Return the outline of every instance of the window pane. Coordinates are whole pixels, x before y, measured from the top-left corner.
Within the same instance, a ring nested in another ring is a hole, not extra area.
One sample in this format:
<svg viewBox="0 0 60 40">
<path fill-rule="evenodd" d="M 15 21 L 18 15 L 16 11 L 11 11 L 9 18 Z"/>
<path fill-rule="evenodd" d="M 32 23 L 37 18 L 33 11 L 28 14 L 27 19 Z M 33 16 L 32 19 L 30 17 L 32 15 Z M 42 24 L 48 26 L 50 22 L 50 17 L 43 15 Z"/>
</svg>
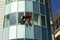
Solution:
<svg viewBox="0 0 60 40">
<path fill-rule="evenodd" d="M 18 16 L 18 23 L 23 24 L 31 24 L 31 19 L 32 15 L 31 12 L 26 12 L 24 16 L 24 13 L 19 13 Z"/>
<path fill-rule="evenodd" d="M 33 3 L 30 1 L 26 1 L 25 8 L 26 6 L 25 11 L 28 12 L 33 12 Z"/>
<path fill-rule="evenodd" d="M 5 15 L 10 14 L 10 4 L 7 4 L 5 7 Z"/>
<path fill-rule="evenodd" d="M 37 40 L 39 39 L 35 39 L 33 40 Z"/>
<path fill-rule="evenodd" d="M 22 20 L 21 19 L 22 16 L 23 18 L 24 14 L 23 12 L 20 13 L 18 13 L 18 23 L 21 23 Z"/>
<path fill-rule="evenodd" d="M 33 2 L 33 10 L 34 12 L 38 12 L 39 14 L 39 10 L 40 6 L 39 8 L 40 4 L 37 2 Z"/>
<path fill-rule="evenodd" d="M 42 16 L 41 14 L 41 22 L 42 26 L 45 26 L 45 16 Z"/>
<path fill-rule="evenodd" d="M 10 39 L 13 40 L 17 40 L 15 39 Z"/>
<path fill-rule="evenodd" d="M 3 29 L 3 36 L 2 34 L 3 40 L 8 40 L 9 36 L 9 27 L 7 27 Z"/>
<path fill-rule="evenodd" d="M 11 6 L 11 13 L 17 12 L 17 2 L 12 2 L 10 6 Z"/>
<path fill-rule="evenodd" d="M 42 27 L 41 30 L 42 28 L 42 40 L 47 40 L 47 29 Z"/>
<path fill-rule="evenodd" d="M 8 27 L 9 25 L 9 15 L 5 15 L 4 18 L 4 27 Z"/>
<path fill-rule="evenodd" d="M 21 39 L 10 39 L 13 40 L 24 40 L 24 38 L 19 38 Z"/>
<path fill-rule="evenodd" d="M 12 1 L 10 0 L 6 0 L 6 4 L 10 3 Z"/>
<path fill-rule="evenodd" d="M 26 40 L 23 38 L 19 38 L 21 39 L 16 39 L 19 40 Z"/>
<path fill-rule="evenodd" d="M 31 39 L 27 38 L 26 40 L 34 40 L 30 38 Z"/>
<path fill-rule="evenodd" d="M 35 26 L 34 24 L 34 37 L 35 39 L 33 40 L 37 40 L 41 39 L 41 32 L 40 28 L 41 30 L 40 26 Z"/>
<path fill-rule="evenodd" d="M 40 19 L 39 14 L 34 13 L 34 25 L 40 25 Z"/>
<path fill-rule="evenodd" d="M 14 2 L 18 0 L 16 0 L 11 0 L 11 2 Z"/>
<path fill-rule="evenodd" d="M 42 4 L 40 4 L 40 10 L 41 14 L 45 15 L 45 6 Z"/>
<path fill-rule="evenodd" d="M 25 1 L 19 1 L 18 4 L 18 12 L 24 12 L 25 10 L 25 3 L 26 5 Z"/>
<path fill-rule="evenodd" d="M 33 1 L 31 0 L 25 0 L 28 1 Z"/>
<path fill-rule="evenodd" d="M 16 13 L 11 13 L 9 18 L 10 20 L 10 25 L 16 25 L 16 19 L 17 21 L 16 17 Z"/>
</svg>

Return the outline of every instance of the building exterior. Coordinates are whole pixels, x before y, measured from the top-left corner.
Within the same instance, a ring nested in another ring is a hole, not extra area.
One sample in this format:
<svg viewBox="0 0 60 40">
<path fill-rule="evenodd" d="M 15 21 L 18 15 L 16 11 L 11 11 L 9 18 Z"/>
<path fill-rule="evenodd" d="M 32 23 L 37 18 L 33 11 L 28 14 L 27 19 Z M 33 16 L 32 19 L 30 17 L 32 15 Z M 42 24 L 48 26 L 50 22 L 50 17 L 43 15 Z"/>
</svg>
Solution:
<svg viewBox="0 0 60 40">
<path fill-rule="evenodd" d="M 4 18 L 3 31 L 3 40 L 52 40 L 51 35 L 50 22 L 50 16 L 51 12 L 50 8 L 51 10 L 50 4 L 50 0 L 5 0 L 5 9 Z"/>
<path fill-rule="evenodd" d="M 52 40 L 54 40 L 54 31 L 53 27 L 54 29 L 53 24 L 53 16 L 51 16 L 50 19 L 50 24 L 52 36 Z"/>
<path fill-rule="evenodd" d="M 54 29 L 53 27 L 54 31 L 54 40 L 60 40 L 60 9 L 53 18 L 53 19 Z"/>
<path fill-rule="evenodd" d="M 2 35 L 3 31 L 3 20 L 4 8 L 5 4 L 4 6 L 5 2 L 4 0 L 0 0 L 0 40 L 2 40 L 2 37 L 3 33 Z"/>
<path fill-rule="evenodd" d="M 60 40 L 60 9 L 53 18 L 54 30 L 54 40 Z"/>
</svg>

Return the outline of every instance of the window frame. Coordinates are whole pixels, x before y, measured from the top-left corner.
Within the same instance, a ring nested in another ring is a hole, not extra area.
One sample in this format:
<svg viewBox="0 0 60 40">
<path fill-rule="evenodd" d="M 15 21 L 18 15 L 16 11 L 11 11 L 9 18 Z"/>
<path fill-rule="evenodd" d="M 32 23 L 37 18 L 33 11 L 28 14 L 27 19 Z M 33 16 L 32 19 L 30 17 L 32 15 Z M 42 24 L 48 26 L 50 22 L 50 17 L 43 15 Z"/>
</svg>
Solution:
<svg viewBox="0 0 60 40">
<path fill-rule="evenodd" d="M 45 25 L 42 25 L 42 18 L 41 21 L 41 26 L 47 28 L 47 25 L 46 16 L 41 14 L 41 16 L 44 16 L 45 20 Z"/>
</svg>

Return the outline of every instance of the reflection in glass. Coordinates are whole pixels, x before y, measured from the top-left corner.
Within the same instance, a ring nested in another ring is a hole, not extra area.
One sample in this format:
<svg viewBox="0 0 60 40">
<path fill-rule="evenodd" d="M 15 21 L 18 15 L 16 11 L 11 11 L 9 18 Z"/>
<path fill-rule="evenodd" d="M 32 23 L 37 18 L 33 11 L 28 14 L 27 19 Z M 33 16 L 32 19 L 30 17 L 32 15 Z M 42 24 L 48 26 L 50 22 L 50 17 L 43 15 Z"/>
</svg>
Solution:
<svg viewBox="0 0 60 40">
<path fill-rule="evenodd" d="M 41 22 L 42 26 L 43 26 L 47 25 L 45 23 L 45 16 L 42 16 L 41 14 Z"/>
</svg>

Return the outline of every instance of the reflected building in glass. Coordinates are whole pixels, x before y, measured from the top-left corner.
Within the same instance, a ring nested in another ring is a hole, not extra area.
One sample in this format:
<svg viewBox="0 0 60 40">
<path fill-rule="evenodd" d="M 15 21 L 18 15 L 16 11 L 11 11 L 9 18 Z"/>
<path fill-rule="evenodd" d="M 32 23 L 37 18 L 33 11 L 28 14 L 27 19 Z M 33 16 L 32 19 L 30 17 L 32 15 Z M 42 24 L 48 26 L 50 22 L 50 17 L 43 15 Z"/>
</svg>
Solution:
<svg viewBox="0 0 60 40">
<path fill-rule="evenodd" d="M 3 32 L 3 40 L 51 40 L 51 36 L 50 23 L 50 16 L 51 12 L 50 14 L 51 10 L 50 5 L 50 0 L 5 0 L 5 8 L 4 19 Z"/>
</svg>

